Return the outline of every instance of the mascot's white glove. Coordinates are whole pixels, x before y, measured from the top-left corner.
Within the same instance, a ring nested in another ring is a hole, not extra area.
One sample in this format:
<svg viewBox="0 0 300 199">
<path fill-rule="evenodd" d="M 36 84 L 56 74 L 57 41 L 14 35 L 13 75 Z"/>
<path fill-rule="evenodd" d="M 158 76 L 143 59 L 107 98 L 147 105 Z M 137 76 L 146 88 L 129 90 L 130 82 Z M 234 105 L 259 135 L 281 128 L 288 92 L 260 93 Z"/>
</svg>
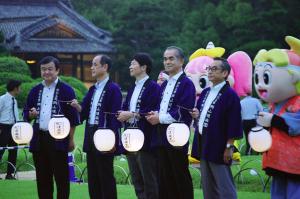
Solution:
<svg viewBox="0 0 300 199">
<path fill-rule="evenodd" d="M 258 116 L 257 121 L 258 124 L 264 127 L 270 127 L 271 125 L 271 121 L 273 117 L 273 114 L 266 112 L 259 112 Z"/>
</svg>

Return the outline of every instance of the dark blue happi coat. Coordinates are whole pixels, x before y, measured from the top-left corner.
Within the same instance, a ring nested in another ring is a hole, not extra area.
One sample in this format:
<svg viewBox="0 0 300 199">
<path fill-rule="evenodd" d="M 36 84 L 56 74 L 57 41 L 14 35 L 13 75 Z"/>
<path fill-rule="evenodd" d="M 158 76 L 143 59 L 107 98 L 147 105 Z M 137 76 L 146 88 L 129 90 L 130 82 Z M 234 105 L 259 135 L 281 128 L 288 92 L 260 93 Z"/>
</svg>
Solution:
<svg viewBox="0 0 300 199">
<path fill-rule="evenodd" d="M 144 84 L 145 90 L 142 89 L 141 93 L 139 112 L 142 116 L 137 123 L 137 127 L 143 131 L 145 137 L 144 144 L 141 150 L 142 150 L 146 151 L 151 149 L 153 138 L 153 136 L 156 132 L 156 126 L 151 125 L 146 119 L 144 115 L 143 114 L 156 110 L 160 100 L 160 88 L 158 84 L 152 80 L 148 79 Z M 129 110 L 130 101 L 133 93 L 134 91 L 135 85 L 129 89 L 125 100 L 123 104 L 122 110 L 127 111 Z M 129 128 L 130 124 L 126 122 L 125 124 L 125 128 Z"/>
<path fill-rule="evenodd" d="M 190 127 L 192 120 L 192 118 L 188 110 L 186 110 L 186 109 L 193 109 L 195 104 L 195 100 L 196 98 L 195 93 L 196 93 L 194 85 L 190 79 L 183 74 L 182 75 L 178 80 L 180 83 L 177 90 L 176 89 L 176 93 L 174 93 L 173 102 L 172 102 L 168 112 L 175 120 L 185 123 L 188 127 Z M 167 140 L 167 139 L 165 132 L 163 136 L 155 136 L 153 139 L 153 145 L 156 146 L 160 146 L 173 147 Z M 161 88 L 160 101 L 158 105 L 157 110 L 159 110 L 163 94 L 164 91 L 168 82 L 169 81 L 165 81 L 161 86 Z M 183 150 L 186 154 L 188 151 L 189 141 L 187 144 L 182 147 L 178 148 L 178 150 Z M 185 109 L 181 108 L 177 107 L 179 106 L 183 107 L 187 108 Z"/>
<path fill-rule="evenodd" d="M 76 109 L 66 103 L 59 101 L 70 101 L 76 98 L 74 91 L 69 85 L 59 80 L 56 87 L 56 91 L 58 88 L 58 96 L 57 102 L 60 103 L 56 105 L 52 105 L 52 110 L 52 114 L 63 114 L 70 122 L 71 127 L 77 126 L 79 123 L 79 115 Z M 34 107 L 37 108 L 39 103 L 39 96 L 42 91 L 44 87 L 42 83 L 38 84 L 38 85 L 31 89 L 30 93 L 28 94 L 27 101 L 25 105 L 23 113 L 24 117 L 24 120 L 30 122 L 29 115 L 29 110 Z M 40 147 L 39 138 L 39 125 L 38 120 L 34 120 L 33 127 L 33 137 L 30 143 L 30 151 L 38 151 Z M 55 140 L 55 150 L 68 151 L 69 139 L 69 135 L 65 138 L 60 140 Z"/>
<path fill-rule="evenodd" d="M 223 158 L 224 153 L 226 146 L 227 141 L 230 139 L 239 139 L 243 137 L 242 130 L 241 109 L 240 102 L 239 98 L 233 89 L 228 86 L 230 85 L 225 85 L 226 87 L 223 92 L 219 100 L 217 101 L 209 119 L 207 128 L 203 128 L 202 135 L 200 136 L 198 127 L 196 128 L 194 140 L 193 145 L 192 156 L 198 158 L 203 159 L 212 162 L 220 164 L 225 164 Z M 207 88 L 208 89 L 203 90 L 198 100 L 197 105 L 197 109 L 200 110 L 201 104 L 204 103 L 205 97 L 211 89 Z"/>
<path fill-rule="evenodd" d="M 98 120 L 99 124 L 98 123 L 99 128 L 104 128 L 105 118 L 106 116 L 106 128 L 110 129 L 115 133 L 116 137 L 116 151 L 114 154 L 116 155 L 120 153 L 121 144 L 120 143 L 120 131 L 121 123 L 116 119 L 116 115 L 112 114 L 104 114 L 104 112 L 115 113 L 121 109 L 122 97 L 120 87 L 115 83 L 110 80 L 109 79 L 102 91 L 106 93 L 103 96 L 102 104 L 100 108 L 100 112 Z M 93 85 L 85 96 L 81 105 L 82 107 L 82 111 L 80 115 L 81 117 L 81 122 L 86 121 L 88 121 L 89 117 L 91 106 L 91 102 L 93 95 L 96 90 L 95 84 Z M 90 133 L 86 130 L 88 125 L 88 122 L 86 124 L 83 148 L 83 152 L 88 152 L 95 149 L 93 138 L 95 132 Z M 112 154 L 107 154 L 110 155 Z"/>
</svg>

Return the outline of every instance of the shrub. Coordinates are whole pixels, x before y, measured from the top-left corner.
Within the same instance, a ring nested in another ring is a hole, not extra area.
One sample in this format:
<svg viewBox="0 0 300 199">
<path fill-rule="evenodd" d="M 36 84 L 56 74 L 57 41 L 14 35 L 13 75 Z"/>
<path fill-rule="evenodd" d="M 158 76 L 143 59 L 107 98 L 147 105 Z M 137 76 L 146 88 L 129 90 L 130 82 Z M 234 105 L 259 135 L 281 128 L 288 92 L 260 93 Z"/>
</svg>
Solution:
<svg viewBox="0 0 300 199">
<path fill-rule="evenodd" d="M 77 89 L 83 94 L 81 95 L 85 95 L 87 93 L 87 89 L 85 85 L 84 86 L 83 82 L 78 79 L 74 77 L 62 76 L 60 76 L 60 79 L 65 82 L 67 83 L 75 89 Z"/>
<path fill-rule="evenodd" d="M 12 73 L 21 74 L 29 76 L 31 75 L 29 68 L 25 61 L 22 60 L 16 57 L 0 57 L 0 73 L 7 72 Z"/>
<path fill-rule="evenodd" d="M 9 80 L 18 80 L 22 82 L 23 83 L 30 82 L 34 81 L 30 76 L 17 73 L 5 72 L 1 73 L 0 74 L 0 85 L 6 84 L 4 85 L 6 85 Z"/>
</svg>

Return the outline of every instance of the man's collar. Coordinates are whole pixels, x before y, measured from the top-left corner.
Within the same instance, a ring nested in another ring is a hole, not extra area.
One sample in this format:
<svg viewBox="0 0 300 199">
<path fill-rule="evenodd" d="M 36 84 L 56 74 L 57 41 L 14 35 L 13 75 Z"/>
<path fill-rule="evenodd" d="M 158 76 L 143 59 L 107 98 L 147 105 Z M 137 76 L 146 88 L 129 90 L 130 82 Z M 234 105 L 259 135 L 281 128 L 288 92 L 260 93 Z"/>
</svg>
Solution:
<svg viewBox="0 0 300 199">
<path fill-rule="evenodd" d="M 100 81 L 98 81 L 95 83 L 95 87 L 98 88 L 102 85 L 105 84 L 107 84 L 105 83 L 109 80 L 109 76 L 106 77 L 106 78 Z"/>
<path fill-rule="evenodd" d="M 55 81 L 48 86 L 45 84 L 45 80 L 42 81 L 43 86 L 48 87 L 55 87 L 57 84 L 59 80 L 58 76 Z"/>
<path fill-rule="evenodd" d="M 224 81 L 216 85 L 211 87 L 211 90 L 220 90 L 226 83 L 226 81 Z"/>
<path fill-rule="evenodd" d="M 173 79 L 173 80 L 177 81 L 179 77 L 183 74 L 183 71 L 180 71 L 180 72 L 173 76 L 169 78 L 169 80 Z"/>
<path fill-rule="evenodd" d="M 145 83 L 145 82 L 149 77 L 147 74 L 144 78 L 139 80 L 135 81 L 135 85 L 140 85 Z"/>
</svg>

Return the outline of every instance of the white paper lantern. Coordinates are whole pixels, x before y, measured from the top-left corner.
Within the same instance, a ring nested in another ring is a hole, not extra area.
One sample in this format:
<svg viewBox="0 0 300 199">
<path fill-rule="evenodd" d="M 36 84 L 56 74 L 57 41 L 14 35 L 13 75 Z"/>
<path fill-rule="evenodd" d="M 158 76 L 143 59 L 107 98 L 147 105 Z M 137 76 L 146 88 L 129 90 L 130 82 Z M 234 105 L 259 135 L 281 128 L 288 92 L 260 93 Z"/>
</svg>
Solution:
<svg viewBox="0 0 300 199">
<path fill-rule="evenodd" d="M 143 147 L 144 143 L 144 134 L 140 129 L 136 128 L 128 128 L 123 132 L 121 141 L 125 149 L 130 152 L 136 152 L 138 151 Z"/>
<path fill-rule="evenodd" d="M 95 133 L 93 137 L 94 144 L 97 150 L 101 151 L 102 152 L 107 152 L 112 150 L 115 145 L 115 139 L 116 141 L 115 135 L 113 131 L 109 129 L 105 129 L 105 128 L 103 129 L 98 129 Z"/>
<path fill-rule="evenodd" d="M 48 129 L 50 133 L 51 136 L 56 139 L 63 139 L 69 135 L 70 129 L 70 123 L 68 119 L 62 115 L 53 115 L 53 116 L 50 120 L 48 125 Z"/>
<path fill-rule="evenodd" d="M 252 149 L 258 152 L 265 152 L 265 151 L 269 150 L 272 144 L 272 138 L 269 132 L 262 127 L 258 126 L 257 126 L 253 128 L 252 128 L 248 136 L 248 140 L 250 145 Z"/>
<path fill-rule="evenodd" d="M 190 132 L 189 128 L 186 124 L 182 123 L 173 123 L 169 125 L 166 131 L 166 134 L 168 142 L 173 146 L 179 147 L 177 146 L 183 146 L 188 142 L 190 134 Z"/>
<path fill-rule="evenodd" d="M 18 144 L 27 144 L 31 141 L 33 134 L 33 130 L 32 125 L 26 122 L 18 122 L 14 124 L 11 129 L 11 134 L 14 141 Z"/>
</svg>

